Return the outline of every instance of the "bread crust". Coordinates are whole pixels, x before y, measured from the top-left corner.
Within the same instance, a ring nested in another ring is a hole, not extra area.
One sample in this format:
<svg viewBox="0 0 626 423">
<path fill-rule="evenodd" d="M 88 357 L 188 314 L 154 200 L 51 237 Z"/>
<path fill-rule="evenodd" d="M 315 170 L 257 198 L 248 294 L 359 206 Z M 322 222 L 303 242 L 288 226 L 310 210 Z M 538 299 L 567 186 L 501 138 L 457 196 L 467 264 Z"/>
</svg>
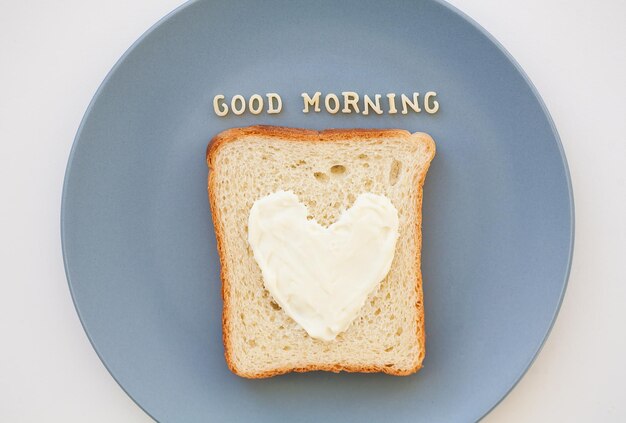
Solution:
<svg viewBox="0 0 626 423">
<path fill-rule="evenodd" d="M 320 131 L 307 129 L 262 125 L 228 129 L 218 134 L 209 142 L 206 152 L 206 161 L 209 168 L 208 181 L 208 197 L 214 225 L 218 252 L 220 258 L 222 287 L 221 293 L 223 302 L 222 323 L 225 358 L 228 368 L 239 376 L 252 379 L 266 378 L 293 372 L 328 371 L 337 373 L 342 371 L 349 372 L 372 373 L 380 372 L 397 376 L 404 376 L 416 373 L 422 366 L 425 353 L 425 333 L 421 262 L 422 231 L 421 230 L 423 187 L 428 169 L 436 151 L 435 142 L 428 134 L 419 132 L 413 133 L 399 129 L 328 129 Z M 230 284 L 228 277 L 228 265 L 224 248 L 224 231 L 220 223 L 222 221 L 214 191 L 216 167 L 215 158 L 221 146 L 246 136 L 257 136 L 273 138 L 290 142 L 298 141 L 311 142 L 319 142 L 388 137 L 400 137 L 415 138 L 424 143 L 427 151 L 430 155 L 421 173 L 417 174 L 415 183 L 418 187 L 416 204 L 418 217 L 415 229 L 418 276 L 415 282 L 417 297 L 416 305 L 418 315 L 417 332 L 420 347 L 420 353 L 414 367 L 406 370 L 401 370 L 383 366 L 361 366 L 338 363 L 333 365 L 311 364 L 300 367 L 282 367 L 263 372 L 251 373 L 243 371 L 237 368 L 231 355 L 229 318 L 230 304 L 229 300 Z"/>
</svg>

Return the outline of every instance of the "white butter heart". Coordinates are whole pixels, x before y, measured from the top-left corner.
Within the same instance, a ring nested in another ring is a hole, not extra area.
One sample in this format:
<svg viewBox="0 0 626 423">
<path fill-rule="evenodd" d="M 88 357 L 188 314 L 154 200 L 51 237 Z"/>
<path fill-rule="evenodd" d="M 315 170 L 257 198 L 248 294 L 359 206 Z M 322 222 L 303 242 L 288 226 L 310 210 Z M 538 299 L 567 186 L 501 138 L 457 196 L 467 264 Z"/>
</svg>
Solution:
<svg viewBox="0 0 626 423">
<path fill-rule="evenodd" d="M 352 207 L 342 213 L 337 221 L 326 228 L 314 220 L 307 220 L 307 209 L 293 192 L 278 191 L 256 201 L 251 208 L 248 225 L 248 239 L 262 274 L 265 286 L 274 299 L 291 318 L 304 328 L 311 337 L 329 341 L 348 328 L 364 304 L 368 296 L 386 276 L 391 266 L 398 236 L 398 215 L 396 209 L 387 197 L 370 193 L 360 194 Z"/>
</svg>

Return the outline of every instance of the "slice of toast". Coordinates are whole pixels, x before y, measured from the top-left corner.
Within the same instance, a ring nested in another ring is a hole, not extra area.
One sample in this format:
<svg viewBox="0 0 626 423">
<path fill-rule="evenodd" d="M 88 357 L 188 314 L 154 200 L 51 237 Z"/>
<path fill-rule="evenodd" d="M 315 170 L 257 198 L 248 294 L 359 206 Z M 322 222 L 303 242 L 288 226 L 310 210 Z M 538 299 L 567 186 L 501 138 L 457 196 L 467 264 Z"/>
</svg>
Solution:
<svg viewBox="0 0 626 423">
<path fill-rule="evenodd" d="M 424 314 L 420 265 L 422 189 L 429 165 L 435 154 L 435 143 L 429 135 L 393 129 L 349 129 L 317 131 L 268 126 L 253 126 L 224 131 L 212 139 L 207 150 L 207 163 L 209 167 L 208 190 L 221 265 L 223 308 L 223 338 L 227 364 L 234 373 L 247 378 L 268 377 L 294 371 L 302 372 L 315 370 L 361 372 L 382 372 L 395 375 L 409 375 L 421 367 L 425 352 Z M 391 268 L 386 277 L 370 295 L 352 324 L 332 341 L 314 339 L 281 309 L 264 286 L 261 272 L 248 242 L 247 225 L 251 207 L 257 199 L 281 190 L 294 192 L 307 207 L 310 216 L 326 227 L 337 220 L 344 210 L 350 208 L 360 194 L 367 192 L 387 196 L 398 211 L 399 235 Z"/>
</svg>

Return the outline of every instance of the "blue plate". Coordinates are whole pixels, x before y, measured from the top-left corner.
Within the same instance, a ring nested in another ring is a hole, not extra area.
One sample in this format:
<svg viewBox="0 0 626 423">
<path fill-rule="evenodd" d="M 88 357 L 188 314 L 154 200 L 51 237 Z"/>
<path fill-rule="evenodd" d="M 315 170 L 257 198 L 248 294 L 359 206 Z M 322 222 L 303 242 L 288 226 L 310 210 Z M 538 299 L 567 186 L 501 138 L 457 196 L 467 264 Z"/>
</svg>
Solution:
<svg viewBox="0 0 626 423">
<path fill-rule="evenodd" d="M 159 421 L 351 422 L 376 421 L 471 421 L 483 416 L 511 390 L 535 358 L 552 326 L 564 293 L 573 246 L 573 201 L 567 166 L 557 132 L 535 89 L 511 57 L 483 29 L 449 6 L 432 0 L 414 1 L 192 2 L 177 9 L 140 38 L 109 73 L 86 112 L 70 156 L 63 193 L 62 234 L 66 270 L 75 305 L 94 348 L 120 386 L 149 414 Z M 425 191 L 423 266 L 428 350 L 423 370 L 411 377 L 326 373 L 296 374 L 252 382 L 229 373 L 223 358 L 219 265 L 206 191 L 205 148 L 210 137 L 227 128 L 261 123 L 318 129 L 333 127 L 390 127 L 431 133 L 437 144 L 437 154 L 427 178 Z M 302 113 L 301 92 L 354 91 L 364 95 L 437 91 L 441 110 L 435 114 L 361 115 Z M 277 92 L 283 99 L 282 113 L 218 117 L 212 110 L 212 96 Z"/>
</svg>

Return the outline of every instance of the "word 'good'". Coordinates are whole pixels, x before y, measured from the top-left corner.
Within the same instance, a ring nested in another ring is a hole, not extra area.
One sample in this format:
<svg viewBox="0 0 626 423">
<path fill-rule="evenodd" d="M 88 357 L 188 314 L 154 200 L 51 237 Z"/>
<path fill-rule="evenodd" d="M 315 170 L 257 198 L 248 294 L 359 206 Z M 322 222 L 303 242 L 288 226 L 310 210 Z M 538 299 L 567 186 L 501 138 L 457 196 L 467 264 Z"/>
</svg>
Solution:
<svg viewBox="0 0 626 423">
<path fill-rule="evenodd" d="M 258 115 L 265 109 L 268 114 L 276 114 L 281 112 L 282 108 L 282 100 L 279 94 L 273 93 L 266 93 L 267 105 L 265 104 L 265 100 L 261 95 L 257 94 L 252 95 L 247 101 L 242 95 L 237 95 L 233 96 L 230 102 L 230 110 L 226 103 L 224 95 L 215 95 L 213 101 L 214 112 L 219 116 L 227 116 L 231 110 L 236 115 L 241 115 L 248 109 L 253 114 Z"/>
</svg>

